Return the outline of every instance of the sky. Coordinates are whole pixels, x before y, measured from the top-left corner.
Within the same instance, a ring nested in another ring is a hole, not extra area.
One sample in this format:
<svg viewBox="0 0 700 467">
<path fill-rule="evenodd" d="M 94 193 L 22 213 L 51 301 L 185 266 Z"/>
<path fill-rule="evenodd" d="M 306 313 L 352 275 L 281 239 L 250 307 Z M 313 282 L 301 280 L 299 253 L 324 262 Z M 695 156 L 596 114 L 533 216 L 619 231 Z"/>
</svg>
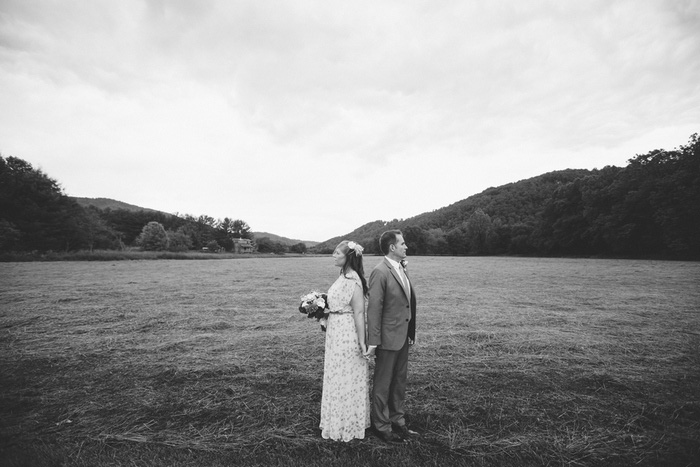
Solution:
<svg viewBox="0 0 700 467">
<path fill-rule="evenodd" d="M 322 241 L 346 234 L 367 222 L 402 219 L 444 207 L 490 188 L 566 168 L 590 169 L 624 165 L 636 155 L 686 144 L 693 133 L 700 132 L 700 0 L 490 0 L 398 1 L 135 0 L 1 0 L 0 5 L 0 154 L 25 160 L 59 182 L 68 196 L 113 199 L 164 212 L 246 220 L 252 229 L 301 240 Z"/>
</svg>

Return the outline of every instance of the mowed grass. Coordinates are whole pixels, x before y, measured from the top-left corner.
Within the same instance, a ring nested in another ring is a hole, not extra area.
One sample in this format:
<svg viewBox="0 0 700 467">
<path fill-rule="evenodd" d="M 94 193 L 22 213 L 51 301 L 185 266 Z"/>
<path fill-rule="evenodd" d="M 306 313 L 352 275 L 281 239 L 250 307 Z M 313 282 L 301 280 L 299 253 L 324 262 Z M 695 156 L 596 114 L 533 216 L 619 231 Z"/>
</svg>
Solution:
<svg viewBox="0 0 700 467">
<path fill-rule="evenodd" d="M 321 392 L 324 336 L 317 324 L 297 311 L 299 296 L 313 290 L 325 291 L 338 275 L 330 258 L 272 258 L 207 261 L 166 261 L 0 263 L 0 466 L 217 466 L 242 465 L 341 466 L 486 465 L 683 466 L 700 464 L 700 263 L 569 259 L 409 257 L 409 269 L 419 299 L 417 344 L 411 349 L 407 404 L 410 425 L 422 434 L 405 446 L 387 446 L 373 436 L 347 443 L 322 440 L 318 428 Z M 367 273 L 380 258 L 366 257 Z"/>
</svg>

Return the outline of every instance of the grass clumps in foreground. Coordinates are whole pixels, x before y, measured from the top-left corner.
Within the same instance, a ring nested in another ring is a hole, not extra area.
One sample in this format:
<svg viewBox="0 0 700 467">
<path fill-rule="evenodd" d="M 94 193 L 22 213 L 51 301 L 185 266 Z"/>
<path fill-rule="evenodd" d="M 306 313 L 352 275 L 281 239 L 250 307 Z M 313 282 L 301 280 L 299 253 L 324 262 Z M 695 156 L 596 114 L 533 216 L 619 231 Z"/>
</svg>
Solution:
<svg viewBox="0 0 700 467">
<path fill-rule="evenodd" d="M 18 263 L 0 271 L 0 388 L 0 464 L 4 466 L 227 466 L 231 465 L 350 466 L 362 465 L 401 466 L 542 466 L 693 466 L 700 453 L 700 328 L 695 287 L 700 266 L 595 261 L 567 263 L 524 260 L 484 259 L 451 269 L 440 259 L 415 258 L 413 280 L 422 286 L 419 342 L 411 351 L 408 404 L 411 425 L 423 434 L 406 446 L 388 446 L 372 436 L 348 443 L 323 440 L 317 430 L 321 395 L 323 335 L 315 324 L 296 311 L 298 295 L 329 285 L 337 271 L 322 258 L 212 262 Z M 644 284 L 629 280 L 643 272 Z"/>
</svg>

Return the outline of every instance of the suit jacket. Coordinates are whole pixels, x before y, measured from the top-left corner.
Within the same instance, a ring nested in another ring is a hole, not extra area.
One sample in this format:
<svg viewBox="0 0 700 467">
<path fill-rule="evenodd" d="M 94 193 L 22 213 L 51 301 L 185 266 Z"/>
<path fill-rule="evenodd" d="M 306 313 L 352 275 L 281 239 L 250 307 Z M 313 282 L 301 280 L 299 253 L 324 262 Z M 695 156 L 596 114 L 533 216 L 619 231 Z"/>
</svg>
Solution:
<svg viewBox="0 0 700 467">
<path fill-rule="evenodd" d="M 411 291 L 409 300 L 403 287 L 401 279 L 396 271 L 385 257 L 373 270 L 370 275 L 369 284 L 367 316 L 368 332 L 368 345 L 375 345 L 382 349 L 396 351 L 401 349 L 405 343 L 407 337 L 415 341 L 416 296 L 415 289 L 409 279 Z"/>
</svg>

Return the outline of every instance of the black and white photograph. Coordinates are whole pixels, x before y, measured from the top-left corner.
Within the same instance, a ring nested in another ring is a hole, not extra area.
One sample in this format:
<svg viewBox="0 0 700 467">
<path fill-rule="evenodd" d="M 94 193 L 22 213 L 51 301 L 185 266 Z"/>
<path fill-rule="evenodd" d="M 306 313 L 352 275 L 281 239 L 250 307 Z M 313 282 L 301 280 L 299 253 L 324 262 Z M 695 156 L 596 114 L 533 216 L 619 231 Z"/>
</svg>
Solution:
<svg viewBox="0 0 700 467">
<path fill-rule="evenodd" d="M 269 0 L 1 0 L 0 5 L 0 467 L 447 466 L 700 467 L 700 0 L 289 1 Z"/>
</svg>

